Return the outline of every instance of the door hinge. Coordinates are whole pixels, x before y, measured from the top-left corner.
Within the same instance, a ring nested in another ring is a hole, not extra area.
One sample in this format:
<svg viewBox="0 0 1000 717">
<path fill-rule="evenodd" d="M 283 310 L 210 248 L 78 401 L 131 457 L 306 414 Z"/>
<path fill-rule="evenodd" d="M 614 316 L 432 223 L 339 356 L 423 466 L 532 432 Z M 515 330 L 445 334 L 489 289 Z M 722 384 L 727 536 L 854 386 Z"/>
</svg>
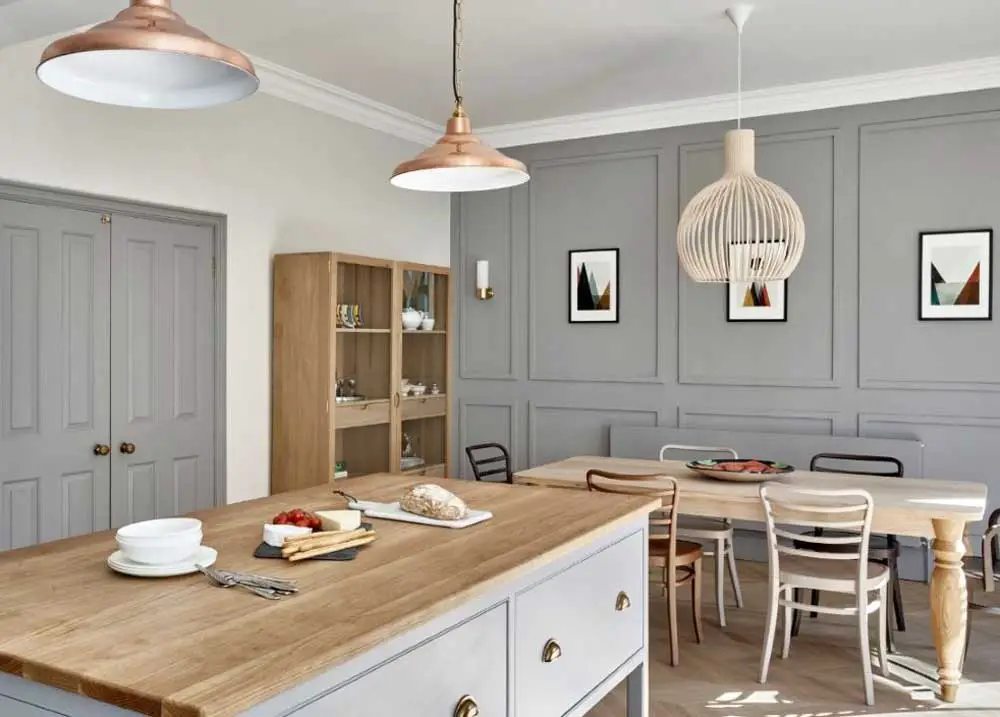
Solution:
<svg viewBox="0 0 1000 717">
<path fill-rule="evenodd" d="M 212 260 L 212 277 L 214 278 L 216 277 L 217 267 L 217 262 L 215 257 L 213 257 Z"/>
<path fill-rule="evenodd" d="M 111 223 L 111 215 L 109 214 L 103 214 L 101 217 L 101 222 L 103 225 L 107 225 Z"/>
</svg>

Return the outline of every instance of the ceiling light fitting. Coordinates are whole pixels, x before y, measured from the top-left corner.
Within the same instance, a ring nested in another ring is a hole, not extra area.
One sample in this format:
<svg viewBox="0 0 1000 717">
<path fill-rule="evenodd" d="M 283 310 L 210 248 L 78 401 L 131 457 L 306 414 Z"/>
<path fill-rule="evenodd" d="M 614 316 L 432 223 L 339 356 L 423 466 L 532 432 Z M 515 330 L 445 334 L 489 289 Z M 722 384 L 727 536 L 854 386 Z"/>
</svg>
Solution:
<svg viewBox="0 0 1000 717">
<path fill-rule="evenodd" d="M 481 142 L 472 132 L 469 117 L 464 111 L 461 90 L 462 0 L 453 0 L 453 31 L 452 80 L 455 109 L 446 126 L 445 134 L 433 145 L 414 158 L 397 166 L 390 180 L 393 185 L 406 189 L 437 192 L 463 192 L 499 189 L 519 185 L 529 180 L 527 169 L 522 162 L 508 157 Z"/>
<path fill-rule="evenodd" d="M 252 64 L 244 54 L 219 43 L 185 22 L 171 7 L 171 0 L 131 0 L 131 5 L 112 20 L 96 25 L 85 31 L 54 41 L 43 54 L 35 73 L 42 82 L 65 94 L 104 104 L 157 109 L 187 109 L 213 106 L 241 99 L 254 93 L 260 85 Z"/>
<path fill-rule="evenodd" d="M 801 211 L 789 194 L 777 185 L 757 176 L 755 169 L 755 140 L 753 130 L 742 129 L 742 34 L 744 25 L 752 10 L 751 5 L 738 5 L 726 11 L 737 30 L 738 78 L 737 103 L 737 129 L 728 131 L 724 139 L 724 175 L 720 180 L 704 188 L 689 202 L 680 219 L 677 231 L 679 261 L 686 273 L 696 282 L 757 282 L 787 279 L 799 262 L 804 248 L 805 228 Z"/>
</svg>

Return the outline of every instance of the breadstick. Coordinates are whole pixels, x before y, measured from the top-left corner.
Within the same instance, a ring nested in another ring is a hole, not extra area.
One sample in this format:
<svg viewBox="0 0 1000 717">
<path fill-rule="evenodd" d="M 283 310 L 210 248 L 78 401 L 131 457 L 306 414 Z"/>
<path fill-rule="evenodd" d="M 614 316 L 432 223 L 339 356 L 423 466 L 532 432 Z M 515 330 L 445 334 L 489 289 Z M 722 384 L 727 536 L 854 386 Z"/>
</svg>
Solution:
<svg viewBox="0 0 1000 717">
<path fill-rule="evenodd" d="M 368 544 L 375 541 L 377 537 L 375 533 L 370 533 L 368 536 L 349 541 L 345 543 L 326 547 L 322 547 L 302 552 L 297 552 L 285 557 L 291 562 L 295 562 L 322 555 Z"/>
<path fill-rule="evenodd" d="M 315 537 L 309 540 L 300 540 L 290 543 L 286 540 L 282 547 L 282 552 L 283 556 L 295 553 L 338 544 L 364 536 L 368 531 L 361 529 L 354 531 L 333 532 L 323 536 Z"/>
<path fill-rule="evenodd" d="M 360 528 L 352 531 L 326 531 L 316 532 L 300 535 L 292 536 L 285 538 L 284 545 L 328 537 L 358 534 L 365 532 L 365 528 Z"/>
</svg>

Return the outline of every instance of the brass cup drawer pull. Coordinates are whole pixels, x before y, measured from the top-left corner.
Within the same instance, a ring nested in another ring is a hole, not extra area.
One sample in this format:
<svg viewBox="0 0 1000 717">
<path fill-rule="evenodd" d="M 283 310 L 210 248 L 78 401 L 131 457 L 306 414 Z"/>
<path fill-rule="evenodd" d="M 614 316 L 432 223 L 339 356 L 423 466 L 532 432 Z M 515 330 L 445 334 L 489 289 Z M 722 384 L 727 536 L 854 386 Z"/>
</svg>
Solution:
<svg viewBox="0 0 1000 717">
<path fill-rule="evenodd" d="M 108 456 L 111 451 L 111 447 L 105 444 L 96 444 L 93 448 L 94 455 L 101 456 Z"/>
<path fill-rule="evenodd" d="M 550 639 L 546 643 L 543 649 L 542 656 L 542 661 L 545 663 L 552 663 L 559 659 L 562 655 L 562 651 L 560 646 L 554 639 Z"/>
<path fill-rule="evenodd" d="M 626 592 L 622 591 L 618 593 L 615 604 L 615 610 L 618 612 L 622 612 L 631 607 L 631 602 L 629 597 Z"/>
<path fill-rule="evenodd" d="M 127 442 L 123 442 L 120 446 L 120 453 L 128 455 L 134 454 L 136 450 L 135 444 Z"/>
<path fill-rule="evenodd" d="M 459 701 L 454 712 L 454 717 L 478 717 L 480 713 L 477 702 L 470 695 L 464 695 Z"/>
</svg>

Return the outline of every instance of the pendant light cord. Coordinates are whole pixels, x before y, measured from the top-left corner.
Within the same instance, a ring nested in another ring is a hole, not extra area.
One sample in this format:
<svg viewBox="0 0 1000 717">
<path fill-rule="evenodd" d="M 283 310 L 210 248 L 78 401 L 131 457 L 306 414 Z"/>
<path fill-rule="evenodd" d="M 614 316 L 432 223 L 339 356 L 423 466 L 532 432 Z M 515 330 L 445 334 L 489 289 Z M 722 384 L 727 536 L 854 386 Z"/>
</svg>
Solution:
<svg viewBox="0 0 1000 717">
<path fill-rule="evenodd" d="M 738 56 L 737 67 L 738 82 L 737 91 L 737 129 L 741 129 L 742 109 L 742 27 L 737 27 L 737 52 Z"/>
<path fill-rule="evenodd" d="M 462 9 L 461 0 L 454 0 L 453 5 L 453 45 L 452 66 L 453 92 L 457 112 L 462 107 L 463 99 L 461 92 L 460 69 L 462 38 Z"/>
</svg>

